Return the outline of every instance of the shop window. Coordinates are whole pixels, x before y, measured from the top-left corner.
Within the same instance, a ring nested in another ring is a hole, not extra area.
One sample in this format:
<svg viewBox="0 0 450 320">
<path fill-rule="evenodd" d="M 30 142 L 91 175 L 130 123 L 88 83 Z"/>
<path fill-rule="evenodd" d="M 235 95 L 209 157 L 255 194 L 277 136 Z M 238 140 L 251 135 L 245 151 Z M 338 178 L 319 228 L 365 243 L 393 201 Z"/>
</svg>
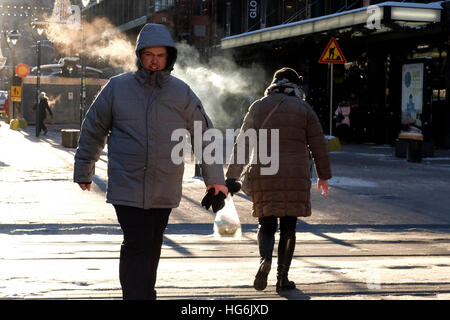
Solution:
<svg viewBox="0 0 450 320">
<path fill-rule="evenodd" d="M 284 13 L 285 19 L 288 18 L 290 18 L 295 12 L 295 1 L 285 1 L 284 6 Z"/>
<path fill-rule="evenodd" d="M 285 2 L 284 0 L 283 15 L 283 23 L 291 22 L 305 19 L 309 17 L 310 17 L 311 5 L 311 3 L 307 1 L 303 0 L 293 1 L 295 0 L 286 0 Z"/>
<path fill-rule="evenodd" d="M 174 0 L 156 0 L 155 3 L 155 12 L 161 11 L 173 6 L 174 4 Z"/>
<path fill-rule="evenodd" d="M 435 89 L 434 88 L 432 97 L 433 101 L 442 101 L 446 99 L 446 89 Z"/>
</svg>

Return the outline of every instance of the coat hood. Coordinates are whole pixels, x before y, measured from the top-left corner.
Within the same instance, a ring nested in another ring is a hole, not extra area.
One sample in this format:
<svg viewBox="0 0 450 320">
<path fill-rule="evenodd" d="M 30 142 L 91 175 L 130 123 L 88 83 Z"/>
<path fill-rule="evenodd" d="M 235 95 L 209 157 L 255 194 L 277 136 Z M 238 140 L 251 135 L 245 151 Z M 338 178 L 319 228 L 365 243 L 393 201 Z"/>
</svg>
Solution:
<svg viewBox="0 0 450 320">
<path fill-rule="evenodd" d="M 165 70 L 169 71 L 173 70 L 173 67 L 176 61 L 177 55 L 177 49 L 168 29 L 164 25 L 160 24 L 146 24 L 141 30 L 137 38 L 136 48 L 137 64 L 138 70 L 143 68 L 140 60 L 140 56 L 139 52 L 144 49 L 149 47 L 162 46 L 167 47 L 168 54 L 167 65 Z"/>
</svg>

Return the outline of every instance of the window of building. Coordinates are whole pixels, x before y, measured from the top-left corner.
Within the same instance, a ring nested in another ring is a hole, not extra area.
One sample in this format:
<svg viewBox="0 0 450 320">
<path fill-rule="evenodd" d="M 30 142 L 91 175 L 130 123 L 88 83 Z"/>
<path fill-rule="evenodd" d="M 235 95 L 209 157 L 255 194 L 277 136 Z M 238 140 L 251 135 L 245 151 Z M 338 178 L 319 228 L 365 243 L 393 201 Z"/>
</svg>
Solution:
<svg viewBox="0 0 450 320">
<path fill-rule="evenodd" d="M 446 99 L 446 89 L 433 89 L 433 93 L 432 95 L 433 101 L 442 101 Z"/>
<path fill-rule="evenodd" d="M 169 8 L 173 6 L 175 1 L 173 0 L 156 0 L 155 3 L 155 12 L 161 11 Z"/>
<path fill-rule="evenodd" d="M 283 3 L 283 23 L 287 23 L 306 19 L 310 17 L 310 9 L 312 0 L 285 0 Z"/>
</svg>

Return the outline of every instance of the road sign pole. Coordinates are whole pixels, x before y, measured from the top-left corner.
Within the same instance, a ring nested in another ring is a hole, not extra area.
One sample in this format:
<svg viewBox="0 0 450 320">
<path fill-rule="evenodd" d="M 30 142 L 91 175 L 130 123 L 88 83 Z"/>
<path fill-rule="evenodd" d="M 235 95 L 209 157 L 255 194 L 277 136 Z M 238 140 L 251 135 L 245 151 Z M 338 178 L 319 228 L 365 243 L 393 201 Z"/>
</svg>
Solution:
<svg viewBox="0 0 450 320">
<path fill-rule="evenodd" d="M 319 63 L 325 64 L 327 63 L 329 67 L 330 73 L 330 120 L 329 118 L 330 128 L 329 133 L 331 137 L 332 135 L 333 113 L 333 64 L 343 64 L 347 63 L 345 58 L 334 37 L 332 37 L 319 59 Z"/>
<path fill-rule="evenodd" d="M 333 64 L 328 64 L 332 66 L 330 66 L 330 132 L 330 136 L 332 136 L 332 129 L 333 111 Z"/>
<path fill-rule="evenodd" d="M 342 52 L 342 51 L 338 45 L 335 38 L 332 38 L 326 47 L 321 56 L 320 55 L 319 63 L 338 64 L 345 64 L 346 60 Z"/>
</svg>

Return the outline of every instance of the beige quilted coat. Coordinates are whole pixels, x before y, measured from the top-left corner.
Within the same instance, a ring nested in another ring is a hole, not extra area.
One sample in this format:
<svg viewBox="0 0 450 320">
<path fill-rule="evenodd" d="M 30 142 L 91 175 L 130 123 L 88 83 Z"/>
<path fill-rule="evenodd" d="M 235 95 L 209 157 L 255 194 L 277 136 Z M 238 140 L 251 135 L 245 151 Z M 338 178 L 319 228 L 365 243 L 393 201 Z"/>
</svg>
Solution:
<svg viewBox="0 0 450 320">
<path fill-rule="evenodd" d="M 311 187 L 309 153 L 311 152 L 315 165 L 317 176 L 321 179 L 326 180 L 332 178 L 327 143 L 317 116 L 309 104 L 300 98 L 280 93 L 271 93 L 251 105 L 242 125 L 241 132 L 251 128 L 258 129 L 266 117 L 276 104 L 284 99 L 263 127 L 269 129 L 279 129 L 279 171 L 273 175 L 260 175 L 261 164 L 251 164 L 250 171 L 251 197 L 253 204 L 253 216 L 257 217 L 270 216 L 292 216 L 303 217 L 311 215 L 310 191 Z M 244 168 L 243 164 L 232 163 L 228 166 L 226 177 L 235 179 L 239 178 Z M 236 144 L 233 153 L 236 160 L 236 148 Z M 270 139 L 267 147 L 270 151 Z"/>
</svg>

